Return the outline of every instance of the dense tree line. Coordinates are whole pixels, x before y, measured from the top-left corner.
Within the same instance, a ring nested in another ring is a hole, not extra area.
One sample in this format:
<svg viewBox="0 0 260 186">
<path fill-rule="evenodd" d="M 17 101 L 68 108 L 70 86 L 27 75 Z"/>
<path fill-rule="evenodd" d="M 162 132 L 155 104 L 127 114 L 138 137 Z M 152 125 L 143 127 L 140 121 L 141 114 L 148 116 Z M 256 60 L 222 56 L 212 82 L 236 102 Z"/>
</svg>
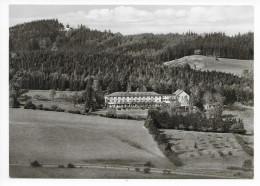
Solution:
<svg viewBox="0 0 260 186">
<path fill-rule="evenodd" d="M 19 81 L 20 87 L 24 89 L 37 89 L 74 90 L 78 91 L 87 89 L 92 98 L 91 99 L 101 103 L 105 94 L 117 91 L 155 91 L 159 93 L 171 93 L 177 89 L 182 89 L 192 96 L 194 104 L 200 103 L 205 92 L 209 91 L 213 93 L 218 93 L 225 97 L 225 104 L 230 104 L 236 101 L 247 102 L 253 100 L 253 80 L 219 72 L 202 72 L 191 69 L 188 65 L 183 67 L 166 67 L 161 64 L 166 61 L 192 54 L 195 49 L 201 49 L 202 54 L 234 58 L 249 59 L 253 59 L 253 33 L 249 33 L 230 37 L 222 33 L 213 33 L 201 35 L 189 32 L 184 34 L 168 34 L 164 35 L 144 34 L 124 36 L 119 33 L 103 32 L 90 29 L 82 25 L 75 29 L 64 31 L 64 26 L 56 20 L 42 20 L 15 26 L 10 28 L 10 83 Z M 87 84 L 90 77 L 92 89 Z M 88 104 L 93 105 L 90 101 Z"/>
<path fill-rule="evenodd" d="M 237 120 L 234 118 L 229 118 L 223 119 L 219 117 L 211 118 L 207 118 L 202 115 L 204 114 L 198 113 L 190 113 L 185 115 L 181 114 L 175 115 L 170 115 L 168 112 L 156 110 L 155 109 L 153 110 L 149 110 L 148 115 L 148 119 L 150 116 L 153 121 L 156 128 L 163 129 L 173 129 L 198 131 L 211 132 L 221 132 L 230 133 L 228 132 L 244 134 L 246 133 L 242 120 Z"/>
</svg>

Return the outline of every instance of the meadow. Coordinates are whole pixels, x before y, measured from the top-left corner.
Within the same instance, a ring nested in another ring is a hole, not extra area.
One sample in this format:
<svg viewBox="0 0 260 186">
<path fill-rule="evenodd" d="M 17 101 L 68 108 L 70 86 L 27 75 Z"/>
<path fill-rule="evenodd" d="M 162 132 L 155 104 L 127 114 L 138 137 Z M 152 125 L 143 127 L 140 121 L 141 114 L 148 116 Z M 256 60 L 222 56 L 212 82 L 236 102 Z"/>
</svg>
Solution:
<svg viewBox="0 0 260 186">
<path fill-rule="evenodd" d="M 240 144 L 237 140 L 234 134 L 228 133 L 209 133 L 201 132 L 185 131 L 166 129 L 168 130 L 161 130 L 171 139 L 170 142 L 172 145 L 172 150 L 178 154 L 178 158 L 180 158 L 184 164 L 180 169 L 184 170 L 195 171 L 204 171 L 206 172 L 211 171 L 222 172 L 224 171 L 226 175 L 231 174 L 235 174 L 235 171 L 228 170 L 229 167 L 242 167 L 245 160 L 249 160 L 253 161 L 253 157 L 243 150 L 242 146 Z M 252 177 L 254 172 L 248 171 L 242 171 L 246 177 Z"/>
<path fill-rule="evenodd" d="M 44 164 L 48 163 L 52 164 L 85 163 L 111 164 L 116 165 L 116 164 L 134 166 L 141 166 L 149 160 L 158 168 L 171 168 L 171 164 L 169 161 L 159 149 L 157 145 L 148 132 L 143 126 L 143 121 L 113 119 L 96 116 L 88 116 L 65 113 L 61 113 L 45 111 L 18 109 L 10 109 L 10 160 L 10 164 L 28 165 L 32 161 L 37 160 Z"/>
<path fill-rule="evenodd" d="M 182 58 L 167 62 L 164 63 L 164 65 L 169 66 L 181 66 L 185 64 L 188 64 L 193 68 L 204 71 L 208 70 L 209 71 L 215 71 L 229 73 L 236 75 L 241 76 L 243 72 L 243 70 L 253 70 L 253 60 L 240 60 L 236 59 L 218 58 L 218 60 L 217 61 L 215 57 L 211 57 L 200 55 L 192 55 L 190 56 L 186 56 Z"/>
</svg>

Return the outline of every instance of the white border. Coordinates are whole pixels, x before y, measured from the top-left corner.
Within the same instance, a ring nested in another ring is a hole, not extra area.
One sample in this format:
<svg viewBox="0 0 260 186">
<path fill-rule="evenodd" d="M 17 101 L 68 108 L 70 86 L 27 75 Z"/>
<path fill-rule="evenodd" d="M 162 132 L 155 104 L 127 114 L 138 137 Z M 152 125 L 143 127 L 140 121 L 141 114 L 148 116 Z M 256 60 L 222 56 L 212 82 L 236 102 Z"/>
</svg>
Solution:
<svg viewBox="0 0 260 186">
<path fill-rule="evenodd" d="M 47 185 L 61 185 L 65 186 L 73 184 L 96 185 L 109 185 L 118 186 L 131 184 L 136 185 L 156 185 L 160 184 L 188 185 L 201 186 L 201 184 L 214 185 L 221 185 L 225 184 L 229 185 L 243 185 L 247 184 L 254 185 L 260 185 L 259 180 L 259 147 L 259 127 L 258 125 L 259 117 L 256 112 L 259 111 L 259 101 L 258 94 L 260 89 L 257 87 L 260 87 L 258 81 L 260 75 L 257 72 L 259 68 L 259 63 L 260 63 L 258 51 L 259 47 L 259 34 L 260 26 L 259 16 L 260 8 L 257 0 L 195 0 L 140 0 L 111 0 L 107 1 L 101 0 L 90 0 L 86 1 L 80 0 L 63 0 L 59 1 L 49 0 L 0 0 L 0 18 L 1 22 L 0 31 L 0 69 L 1 79 L 0 77 L 1 84 L 0 95 L 1 93 L 0 112 L 1 114 L 0 131 L 0 185 L 4 186 L 9 185 L 15 186 L 35 184 L 40 186 Z M 8 92 L 9 63 L 8 60 L 8 45 L 9 13 L 9 4 L 62 4 L 62 5 L 66 4 L 71 5 L 75 4 L 110 5 L 253 5 L 255 8 L 255 52 L 255 96 L 255 140 L 254 139 L 255 147 L 255 178 L 252 180 L 123 180 L 119 180 L 75 179 L 9 179 L 9 131 Z"/>
</svg>

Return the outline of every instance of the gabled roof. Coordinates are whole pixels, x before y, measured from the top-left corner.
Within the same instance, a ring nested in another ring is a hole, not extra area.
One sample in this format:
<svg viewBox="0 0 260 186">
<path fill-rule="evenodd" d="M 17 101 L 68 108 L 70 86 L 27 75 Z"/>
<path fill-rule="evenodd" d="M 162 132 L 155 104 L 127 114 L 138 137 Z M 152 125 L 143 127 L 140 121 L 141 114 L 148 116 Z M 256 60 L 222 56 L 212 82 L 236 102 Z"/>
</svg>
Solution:
<svg viewBox="0 0 260 186">
<path fill-rule="evenodd" d="M 179 89 L 177 90 L 173 93 L 173 94 L 177 96 L 178 95 L 182 93 L 183 92 L 185 92 L 183 90 Z"/>
<path fill-rule="evenodd" d="M 140 96 L 159 96 L 159 94 L 155 92 L 115 92 L 106 96 L 111 97 L 128 97 L 133 96 L 131 97 Z"/>
</svg>

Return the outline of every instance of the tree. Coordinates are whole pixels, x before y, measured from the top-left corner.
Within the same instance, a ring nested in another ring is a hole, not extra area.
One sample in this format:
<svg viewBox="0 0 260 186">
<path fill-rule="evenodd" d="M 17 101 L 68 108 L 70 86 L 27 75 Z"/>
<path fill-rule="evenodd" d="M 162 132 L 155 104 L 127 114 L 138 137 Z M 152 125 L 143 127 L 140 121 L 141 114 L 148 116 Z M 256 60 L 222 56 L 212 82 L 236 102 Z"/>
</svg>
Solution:
<svg viewBox="0 0 260 186">
<path fill-rule="evenodd" d="M 18 100 L 18 97 L 20 93 L 20 85 L 17 83 L 10 83 L 10 85 L 9 92 L 10 90 L 9 99 L 9 107 L 12 108 L 18 108 L 20 104 Z"/>
<path fill-rule="evenodd" d="M 208 91 L 204 93 L 203 97 L 204 103 L 208 104 L 212 103 L 213 99 L 212 93 Z"/>
<path fill-rule="evenodd" d="M 93 80 L 90 78 L 87 83 L 86 89 L 84 93 L 85 97 L 85 101 L 84 108 L 85 112 L 88 111 L 94 111 L 95 109 L 95 98 L 94 89 L 92 87 Z"/>
<path fill-rule="evenodd" d="M 51 89 L 50 92 L 50 96 L 53 101 L 56 94 L 56 90 L 55 89 Z"/>
</svg>

